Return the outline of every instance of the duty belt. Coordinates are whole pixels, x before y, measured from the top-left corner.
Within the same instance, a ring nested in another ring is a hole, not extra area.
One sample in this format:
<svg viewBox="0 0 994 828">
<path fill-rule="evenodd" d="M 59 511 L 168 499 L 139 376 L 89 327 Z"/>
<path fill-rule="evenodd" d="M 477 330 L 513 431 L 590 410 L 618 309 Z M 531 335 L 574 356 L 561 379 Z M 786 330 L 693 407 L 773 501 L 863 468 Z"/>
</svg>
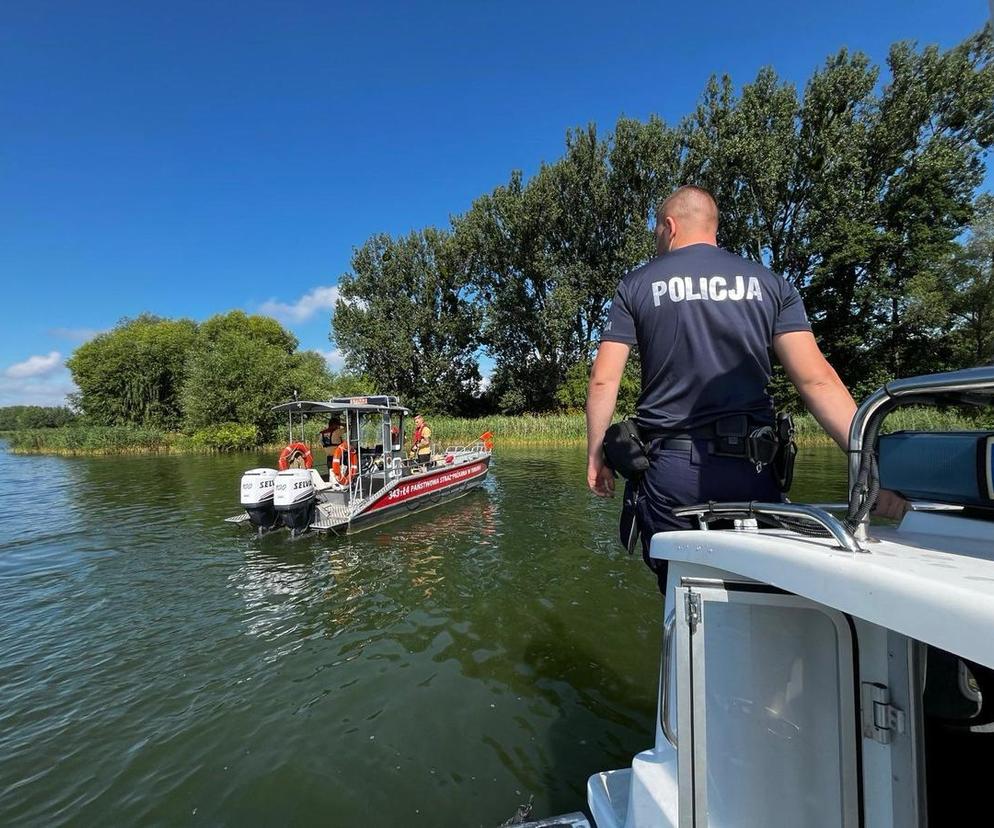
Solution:
<svg viewBox="0 0 994 828">
<path fill-rule="evenodd" d="M 640 435 L 645 444 L 656 439 L 663 450 L 692 451 L 696 441 L 705 445 L 708 453 L 712 455 L 743 458 L 754 464 L 758 473 L 766 466 L 771 465 L 781 491 L 787 492 L 791 484 L 796 450 L 793 421 L 789 414 L 781 413 L 776 416 L 775 425 L 761 422 L 750 422 L 748 415 L 738 415 L 722 418 L 705 427 L 685 431 L 640 429 Z"/>
<path fill-rule="evenodd" d="M 778 433 L 770 424 L 751 420 L 747 414 L 723 417 L 703 427 L 682 431 L 658 429 L 640 429 L 643 441 L 661 440 L 660 447 L 666 450 L 692 451 L 695 440 L 703 442 L 708 453 L 714 455 L 747 459 L 756 465 L 757 471 L 772 462 L 777 454 L 780 441 Z"/>
</svg>

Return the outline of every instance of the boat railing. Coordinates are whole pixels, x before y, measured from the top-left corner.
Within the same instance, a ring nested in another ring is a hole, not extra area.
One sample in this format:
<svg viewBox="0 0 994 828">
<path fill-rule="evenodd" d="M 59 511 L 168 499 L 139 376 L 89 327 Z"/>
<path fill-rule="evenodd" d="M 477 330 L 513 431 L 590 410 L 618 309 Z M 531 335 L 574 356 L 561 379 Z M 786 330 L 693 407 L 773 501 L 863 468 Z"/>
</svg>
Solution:
<svg viewBox="0 0 994 828">
<path fill-rule="evenodd" d="M 444 450 L 444 454 L 484 454 L 487 450 L 484 441 L 479 440 L 472 443 L 463 445 L 453 445 L 447 446 Z"/>
<path fill-rule="evenodd" d="M 827 535 L 834 539 L 838 547 L 852 553 L 861 553 L 865 552 L 855 537 L 840 520 L 823 509 L 809 505 L 785 503 L 733 502 L 699 504 L 675 508 L 673 512 L 676 517 L 697 517 L 701 529 L 707 530 L 710 522 L 718 520 L 754 520 L 761 516 L 767 518 L 782 528 L 808 535 Z"/>
</svg>

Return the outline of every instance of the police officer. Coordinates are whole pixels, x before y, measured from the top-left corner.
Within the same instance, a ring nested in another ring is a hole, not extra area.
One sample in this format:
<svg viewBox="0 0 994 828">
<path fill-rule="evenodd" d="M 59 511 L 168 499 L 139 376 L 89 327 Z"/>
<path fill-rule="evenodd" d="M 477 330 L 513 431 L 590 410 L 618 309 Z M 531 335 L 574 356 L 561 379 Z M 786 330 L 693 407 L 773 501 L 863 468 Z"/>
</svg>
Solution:
<svg viewBox="0 0 994 828">
<path fill-rule="evenodd" d="M 771 349 L 780 361 L 810 412 L 843 450 L 847 450 L 849 426 L 856 408 L 853 398 L 819 350 L 796 288 L 761 265 L 717 247 L 718 207 L 710 193 L 696 186 L 683 186 L 657 207 L 655 234 L 658 256 L 624 276 L 617 289 L 591 372 L 587 403 L 588 485 L 600 497 L 612 496 L 615 476 L 602 459 L 603 436 L 613 416 L 619 384 L 631 347 L 638 345 L 643 383 L 635 419 L 648 449 L 649 467 L 642 477 L 635 514 L 642 541 L 643 555 L 665 593 L 666 563 L 648 558 L 649 542 L 655 532 L 691 528 L 691 521 L 673 516 L 673 507 L 711 501 L 782 501 L 782 496 L 769 465 L 759 470 L 746 456 L 726 456 L 719 435 L 745 421 L 752 428 L 774 423 L 773 402 L 765 391 L 771 376 Z M 880 504 L 899 510 L 885 494 Z"/>
</svg>

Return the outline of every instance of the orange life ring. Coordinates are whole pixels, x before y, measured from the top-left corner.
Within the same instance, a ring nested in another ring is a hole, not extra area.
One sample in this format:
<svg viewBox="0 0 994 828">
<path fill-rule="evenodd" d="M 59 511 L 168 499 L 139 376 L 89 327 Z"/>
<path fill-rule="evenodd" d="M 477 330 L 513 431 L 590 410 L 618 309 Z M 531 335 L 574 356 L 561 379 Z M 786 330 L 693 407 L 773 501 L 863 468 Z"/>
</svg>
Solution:
<svg viewBox="0 0 994 828">
<path fill-rule="evenodd" d="M 358 460 L 355 448 L 350 448 L 348 443 L 344 441 L 335 448 L 332 457 L 331 473 L 341 485 L 348 485 L 354 478 L 358 470 Z M 342 456 L 347 452 L 346 470 L 343 473 L 342 466 Z"/>
<path fill-rule="evenodd" d="M 305 468 L 310 469 L 313 467 L 313 458 L 309 446 L 301 442 L 295 442 L 286 446 L 282 451 L 279 457 L 278 466 L 279 470 L 285 470 L 289 468 L 290 458 L 295 452 L 302 455 L 305 463 Z"/>
</svg>

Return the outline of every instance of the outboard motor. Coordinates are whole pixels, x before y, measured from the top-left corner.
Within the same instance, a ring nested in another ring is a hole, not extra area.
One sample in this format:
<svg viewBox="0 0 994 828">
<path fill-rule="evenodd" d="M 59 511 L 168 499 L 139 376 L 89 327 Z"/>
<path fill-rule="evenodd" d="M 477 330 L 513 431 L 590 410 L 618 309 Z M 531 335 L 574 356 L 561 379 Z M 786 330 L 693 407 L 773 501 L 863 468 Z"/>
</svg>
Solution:
<svg viewBox="0 0 994 828">
<path fill-rule="evenodd" d="M 241 478 L 241 504 L 248 514 L 251 524 L 259 530 L 267 530 L 277 527 L 279 518 L 274 508 L 274 498 L 276 477 L 278 473 L 276 469 L 262 468 L 247 470 Z"/>
<path fill-rule="evenodd" d="M 303 533 L 312 521 L 315 504 L 315 490 L 310 470 L 294 468 L 278 472 L 275 479 L 274 508 L 285 526 L 289 528 L 293 537 Z"/>
</svg>

